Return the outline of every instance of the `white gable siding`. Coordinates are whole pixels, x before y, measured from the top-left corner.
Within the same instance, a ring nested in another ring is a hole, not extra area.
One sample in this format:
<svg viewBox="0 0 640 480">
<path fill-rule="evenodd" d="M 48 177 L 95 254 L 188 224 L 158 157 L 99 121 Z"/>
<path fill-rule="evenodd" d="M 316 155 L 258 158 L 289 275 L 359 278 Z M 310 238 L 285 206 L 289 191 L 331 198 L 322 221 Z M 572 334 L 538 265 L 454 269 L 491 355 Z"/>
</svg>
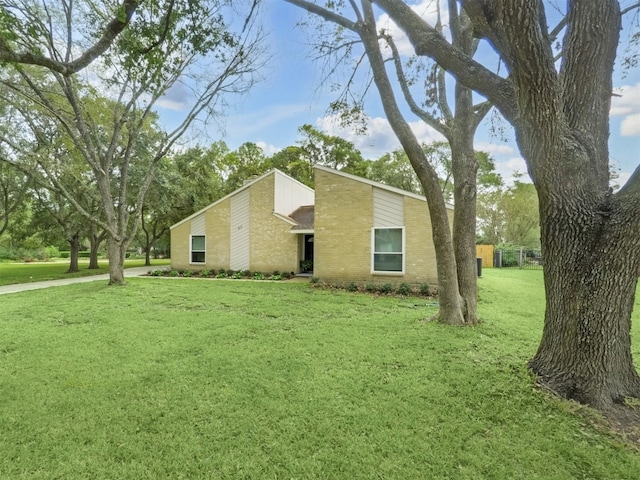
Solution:
<svg viewBox="0 0 640 480">
<path fill-rule="evenodd" d="M 297 181 L 275 170 L 274 201 L 274 212 L 286 216 L 301 206 L 310 205 L 314 205 L 314 191 Z"/>
<path fill-rule="evenodd" d="M 205 214 L 203 213 L 191 219 L 191 235 L 205 235 Z"/>
<path fill-rule="evenodd" d="M 402 195 L 373 187 L 373 215 L 374 227 L 396 227 L 404 225 L 404 200 Z"/>
<path fill-rule="evenodd" d="M 230 198 L 230 268 L 233 270 L 248 270 L 250 263 L 250 190 L 247 189 Z"/>
</svg>

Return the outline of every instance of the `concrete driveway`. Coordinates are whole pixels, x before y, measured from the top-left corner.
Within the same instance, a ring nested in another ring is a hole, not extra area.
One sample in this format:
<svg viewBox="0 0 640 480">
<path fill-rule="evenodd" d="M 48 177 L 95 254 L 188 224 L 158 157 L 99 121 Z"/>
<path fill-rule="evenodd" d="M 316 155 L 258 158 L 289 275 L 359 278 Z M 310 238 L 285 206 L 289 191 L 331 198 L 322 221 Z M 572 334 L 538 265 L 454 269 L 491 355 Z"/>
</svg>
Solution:
<svg viewBox="0 0 640 480">
<path fill-rule="evenodd" d="M 0 295 L 52 287 L 77 283 L 82 283 L 99 281 L 103 281 L 107 282 L 109 279 L 109 274 L 101 274 L 99 275 L 64 279 L 27 283 L 0 286 Z M 134 268 L 128 268 L 124 270 L 125 278 L 135 277 L 147 274 L 154 267 L 136 267 Z"/>
</svg>

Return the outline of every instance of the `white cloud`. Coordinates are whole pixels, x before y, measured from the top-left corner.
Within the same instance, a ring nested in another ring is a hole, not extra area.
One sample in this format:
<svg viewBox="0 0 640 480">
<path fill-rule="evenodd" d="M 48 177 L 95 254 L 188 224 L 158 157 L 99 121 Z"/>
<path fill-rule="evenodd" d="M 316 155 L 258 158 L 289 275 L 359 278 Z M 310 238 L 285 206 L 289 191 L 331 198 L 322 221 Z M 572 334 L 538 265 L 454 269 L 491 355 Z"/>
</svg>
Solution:
<svg viewBox="0 0 640 480">
<path fill-rule="evenodd" d="M 277 147 L 275 146 L 262 141 L 257 141 L 256 145 L 261 148 L 266 156 L 271 156 L 282 149 L 281 147 Z"/>
<path fill-rule="evenodd" d="M 614 184 L 620 187 L 624 186 L 631 176 L 631 172 L 621 172 L 618 174 L 618 178 L 617 178 L 611 182 L 610 183 Z"/>
<path fill-rule="evenodd" d="M 610 114 L 613 116 L 619 116 L 640 113 L 640 82 L 635 85 L 636 86 L 625 85 L 616 89 L 615 93 L 620 96 L 613 96 L 611 105 Z"/>
<path fill-rule="evenodd" d="M 515 149 L 511 146 L 506 144 L 496 144 L 488 142 L 479 142 L 474 145 L 474 149 L 478 151 L 482 151 L 487 153 L 490 155 L 513 155 L 517 153 Z"/>
<path fill-rule="evenodd" d="M 360 135 L 355 132 L 354 129 L 342 127 L 337 116 L 330 115 L 317 119 L 316 123 L 319 129 L 331 135 L 338 136 L 352 142 L 365 158 L 376 159 L 384 154 L 400 148 L 400 144 L 391 127 L 386 119 L 381 117 L 367 118 L 367 131 L 365 135 Z M 410 122 L 410 126 L 420 143 L 429 143 L 435 141 L 441 141 L 444 139 L 437 132 L 422 121 Z"/>
<path fill-rule="evenodd" d="M 640 113 L 636 113 L 628 116 L 621 122 L 620 131 L 621 136 L 640 136 Z"/>
<path fill-rule="evenodd" d="M 390 18 L 385 12 L 379 18 L 377 23 L 379 28 L 383 28 L 393 37 L 400 54 L 404 56 L 413 56 L 415 52 L 413 47 L 405 34 Z M 412 10 L 419 14 L 424 20 L 432 26 L 436 24 L 437 18 L 437 4 L 435 0 L 419 0 L 419 3 L 410 6 Z M 441 18 L 445 19 L 448 18 L 446 2 L 441 2 Z"/>
<path fill-rule="evenodd" d="M 273 126 L 294 118 L 301 114 L 309 112 L 310 108 L 309 104 L 285 104 L 283 105 L 276 105 L 270 106 L 257 110 L 253 110 L 247 113 L 232 115 L 227 118 L 227 123 L 234 125 L 240 128 L 245 136 L 250 136 L 256 133 L 262 133 Z"/>
<path fill-rule="evenodd" d="M 495 167 L 497 173 L 500 174 L 506 184 L 512 184 L 516 173 L 524 175 L 518 178 L 520 182 L 530 182 L 530 178 L 527 171 L 527 166 L 523 158 L 518 156 L 519 157 L 512 157 L 505 161 L 496 162 Z"/>
</svg>

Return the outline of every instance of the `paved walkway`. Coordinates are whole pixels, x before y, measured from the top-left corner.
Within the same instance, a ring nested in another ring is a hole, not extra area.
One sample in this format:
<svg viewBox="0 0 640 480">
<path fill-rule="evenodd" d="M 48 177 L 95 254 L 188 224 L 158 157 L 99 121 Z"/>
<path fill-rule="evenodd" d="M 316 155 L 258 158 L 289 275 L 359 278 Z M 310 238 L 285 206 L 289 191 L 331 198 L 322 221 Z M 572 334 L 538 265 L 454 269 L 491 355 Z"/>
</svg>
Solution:
<svg viewBox="0 0 640 480">
<path fill-rule="evenodd" d="M 0 286 L 0 295 L 38 289 L 77 283 L 82 283 L 98 281 L 109 281 L 109 274 L 100 274 L 91 276 L 36 282 Z M 139 276 L 147 274 L 154 267 L 136 267 L 134 268 L 127 268 L 124 272 L 125 278 Z"/>
</svg>

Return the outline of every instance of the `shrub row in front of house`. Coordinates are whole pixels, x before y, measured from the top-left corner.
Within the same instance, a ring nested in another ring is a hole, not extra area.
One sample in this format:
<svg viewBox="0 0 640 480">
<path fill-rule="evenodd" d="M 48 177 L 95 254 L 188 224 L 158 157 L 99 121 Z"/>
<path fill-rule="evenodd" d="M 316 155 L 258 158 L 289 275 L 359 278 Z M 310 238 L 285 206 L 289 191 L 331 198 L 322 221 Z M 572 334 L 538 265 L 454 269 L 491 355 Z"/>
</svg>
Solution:
<svg viewBox="0 0 640 480">
<path fill-rule="evenodd" d="M 316 288 L 345 290 L 351 292 L 355 292 L 373 294 L 389 295 L 410 296 L 431 297 L 435 294 L 427 283 L 423 283 L 419 285 L 414 285 L 406 283 L 395 284 L 387 283 L 361 283 L 355 282 L 337 283 L 321 281 L 316 278 L 312 278 L 312 283 Z"/>
<path fill-rule="evenodd" d="M 280 280 L 292 278 L 295 274 L 292 272 L 283 272 L 275 271 L 271 273 L 253 272 L 247 270 L 241 271 L 237 271 L 221 269 L 217 270 L 212 269 L 192 270 L 174 270 L 158 269 L 150 272 L 151 276 L 186 277 L 214 278 L 225 279 L 242 279 L 265 280 Z"/>
</svg>

